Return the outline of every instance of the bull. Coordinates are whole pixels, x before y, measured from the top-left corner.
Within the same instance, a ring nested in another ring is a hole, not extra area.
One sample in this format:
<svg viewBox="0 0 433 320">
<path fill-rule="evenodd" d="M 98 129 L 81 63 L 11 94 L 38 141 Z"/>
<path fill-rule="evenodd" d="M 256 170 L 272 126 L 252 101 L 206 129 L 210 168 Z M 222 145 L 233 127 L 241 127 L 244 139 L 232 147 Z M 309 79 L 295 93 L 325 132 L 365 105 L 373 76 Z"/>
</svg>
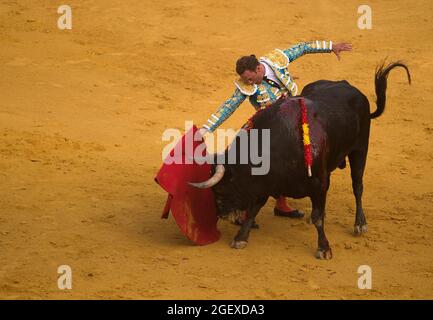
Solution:
<svg viewBox="0 0 433 320">
<path fill-rule="evenodd" d="M 411 79 L 408 67 L 403 62 L 396 62 L 386 65 L 382 64 L 375 71 L 376 110 L 371 114 L 368 99 L 362 92 L 344 80 L 340 81 L 319 80 L 306 86 L 299 97 L 291 97 L 281 99 L 271 106 L 256 114 L 252 119 L 255 129 L 270 129 L 270 171 L 264 175 L 251 175 L 251 163 L 213 164 L 213 176 L 207 181 L 190 184 L 198 188 L 211 188 L 214 192 L 218 216 L 223 217 L 234 211 L 247 211 L 247 216 L 239 231 L 231 243 L 231 247 L 240 249 L 246 247 L 251 228 L 255 226 L 255 218 L 270 196 L 277 198 L 281 195 L 297 199 L 309 197 L 312 204 L 311 221 L 318 232 L 318 248 L 315 256 L 320 259 L 332 259 L 332 250 L 325 234 L 325 208 L 331 173 L 338 167 L 345 168 L 346 157 L 349 159 L 352 183 L 356 206 L 354 229 L 355 236 L 367 232 L 367 222 L 362 205 L 363 179 L 368 150 L 371 119 L 381 116 L 385 110 L 387 81 L 390 71 L 397 67 L 405 68 L 410 85 Z M 301 96 L 304 99 L 308 112 L 313 159 L 312 174 L 311 178 L 307 173 L 304 157 L 304 151 L 300 126 L 300 110 L 298 100 Z M 239 144 L 233 143 L 225 152 L 226 156 L 232 146 L 236 148 Z"/>
</svg>

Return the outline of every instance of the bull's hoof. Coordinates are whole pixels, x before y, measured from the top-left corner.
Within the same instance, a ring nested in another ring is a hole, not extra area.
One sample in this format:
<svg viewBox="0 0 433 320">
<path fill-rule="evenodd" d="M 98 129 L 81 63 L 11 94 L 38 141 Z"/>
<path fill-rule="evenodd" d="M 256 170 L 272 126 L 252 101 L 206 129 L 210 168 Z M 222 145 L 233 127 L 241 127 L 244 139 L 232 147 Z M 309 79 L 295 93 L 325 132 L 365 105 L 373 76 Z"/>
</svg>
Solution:
<svg viewBox="0 0 433 320">
<path fill-rule="evenodd" d="M 368 231 L 368 227 L 366 223 L 365 225 L 355 225 L 354 228 L 354 234 L 355 236 L 359 236 L 363 233 L 366 233 Z"/>
<path fill-rule="evenodd" d="M 230 245 L 231 248 L 240 249 L 244 249 L 246 247 L 248 242 L 246 241 L 239 241 L 233 240 Z"/>
<path fill-rule="evenodd" d="M 318 259 L 327 260 L 332 259 L 332 251 L 330 247 L 328 250 L 324 250 L 318 249 L 316 252 L 316 258 Z"/>
</svg>

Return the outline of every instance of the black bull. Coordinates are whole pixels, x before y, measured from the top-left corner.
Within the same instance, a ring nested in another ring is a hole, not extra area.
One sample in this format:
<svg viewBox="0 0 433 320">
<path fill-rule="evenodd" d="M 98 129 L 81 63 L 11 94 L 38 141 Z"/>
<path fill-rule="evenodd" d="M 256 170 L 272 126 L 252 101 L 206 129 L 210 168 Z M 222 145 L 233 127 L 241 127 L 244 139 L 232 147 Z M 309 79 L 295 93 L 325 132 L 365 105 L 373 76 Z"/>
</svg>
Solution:
<svg viewBox="0 0 433 320">
<path fill-rule="evenodd" d="M 265 175 L 251 175 L 251 164 L 227 164 L 214 166 L 215 175 L 206 182 L 191 184 L 201 188 L 213 186 L 219 216 L 225 216 L 232 211 L 247 210 L 247 217 L 231 244 L 233 248 L 242 248 L 246 246 L 250 230 L 255 223 L 256 216 L 270 196 L 276 198 L 282 195 L 294 198 L 310 197 L 312 204 L 311 220 L 318 232 L 318 248 L 316 256 L 323 259 L 332 259 L 332 251 L 324 231 L 326 197 L 330 184 L 330 173 L 338 167 L 344 168 L 347 155 L 350 165 L 353 191 L 356 201 L 355 235 L 367 232 L 367 222 L 362 208 L 363 176 L 367 157 L 371 119 L 378 117 L 383 113 L 385 106 L 388 73 L 395 67 L 403 67 L 406 71 L 410 84 L 410 74 L 407 66 L 399 61 L 377 69 L 375 75 L 375 85 L 377 110 L 371 114 L 368 100 L 365 95 L 346 81 L 317 81 L 306 86 L 301 93 L 307 106 L 313 155 L 312 177 L 308 176 L 304 158 L 304 153 L 300 123 L 301 116 L 298 97 L 281 100 L 253 117 L 254 129 L 270 129 L 270 171 Z M 233 144 L 226 152 L 226 157 L 230 148 L 240 144 Z"/>
</svg>

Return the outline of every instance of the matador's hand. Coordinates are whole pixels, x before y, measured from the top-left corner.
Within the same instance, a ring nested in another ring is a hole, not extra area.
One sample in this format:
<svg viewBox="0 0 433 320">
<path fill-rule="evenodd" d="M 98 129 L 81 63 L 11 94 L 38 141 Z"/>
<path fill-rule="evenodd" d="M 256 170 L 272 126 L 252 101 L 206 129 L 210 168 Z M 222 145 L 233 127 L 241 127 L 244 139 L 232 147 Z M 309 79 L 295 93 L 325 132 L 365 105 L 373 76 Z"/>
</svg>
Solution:
<svg viewBox="0 0 433 320">
<path fill-rule="evenodd" d="M 340 52 L 345 51 L 351 51 L 352 49 L 352 45 L 349 43 L 338 43 L 333 45 L 332 50 L 334 52 L 338 59 L 338 60 L 342 59 L 340 57 Z"/>
</svg>

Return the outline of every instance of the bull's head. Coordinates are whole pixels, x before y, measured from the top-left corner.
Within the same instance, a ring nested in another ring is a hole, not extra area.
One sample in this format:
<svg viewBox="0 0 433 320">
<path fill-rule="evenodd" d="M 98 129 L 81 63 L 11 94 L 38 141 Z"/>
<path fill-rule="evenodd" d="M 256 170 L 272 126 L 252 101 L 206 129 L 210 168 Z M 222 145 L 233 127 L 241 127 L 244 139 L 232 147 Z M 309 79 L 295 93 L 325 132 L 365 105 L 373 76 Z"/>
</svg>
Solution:
<svg viewBox="0 0 433 320">
<path fill-rule="evenodd" d="M 212 177 L 206 181 L 197 183 L 188 182 L 191 185 L 199 189 L 211 188 L 214 194 L 218 217 L 225 218 L 231 213 L 238 210 L 245 210 L 246 206 L 242 204 L 242 198 L 239 193 L 239 189 L 235 187 L 237 185 L 229 166 L 225 166 L 221 164 L 217 164 L 214 168 L 214 173 Z"/>
</svg>

